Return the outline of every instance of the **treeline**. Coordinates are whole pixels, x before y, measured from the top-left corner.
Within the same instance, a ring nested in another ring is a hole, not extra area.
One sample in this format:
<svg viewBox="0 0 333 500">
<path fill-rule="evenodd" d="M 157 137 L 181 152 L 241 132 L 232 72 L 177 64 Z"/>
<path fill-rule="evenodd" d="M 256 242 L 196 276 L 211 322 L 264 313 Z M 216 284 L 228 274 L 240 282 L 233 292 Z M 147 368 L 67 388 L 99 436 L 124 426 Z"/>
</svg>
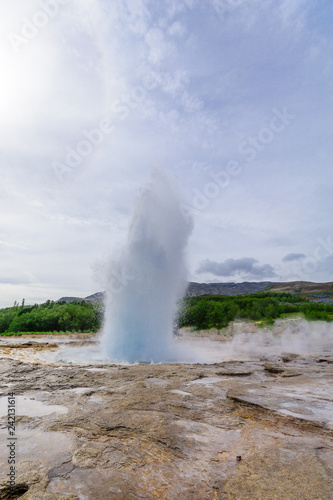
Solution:
<svg viewBox="0 0 333 500">
<path fill-rule="evenodd" d="M 303 313 L 306 319 L 313 320 L 324 320 L 329 321 L 333 319 L 333 305 L 314 302 L 302 297 L 288 293 L 266 293 L 265 292 L 247 295 L 229 296 L 201 296 L 185 298 L 180 309 L 178 321 L 180 327 L 191 326 L 198 329 L 221 328 L 227 327 L 230 321 L 237 319 L 246 319 L 271 323 L 282 315 L 288 313 Z"/>
<path fill-rule="evenodd" d="M 6 308 L 0 310 L 0 334 L 4 334 L 12 332 L 95 332 L 100 328 L 102 321 L 102 307 L 85 301 L 75 302 L 58 302 L 48 301 L 44 304 L 29 306 L 24 306 L 24 299 L 21 306 L 15 303 L 14 307 Z"/>
<path fill-rule="evenodd" d="M 246 319 L 271 323 L 276 319 L 287 313 L 303 313 L 306 319 L 331 321 L 333 317 L 333 304 L 314 302 L 302 297 L 288 293 L 261 292 L 261 293 L 233 296 L 203 296 L 191 297 L 184 299 L 179 311 L 178 322 L 180 327 L 191 326 L 198 329 L 221 328 L 227 327 L 230 321 L 237 319 Z M 84 301 L 76 302 L 58 302 L 48 301 L 44 304 L 29 306 L 25 306 L 23 300 L 21 306 L 17 303 L 12 307 L 0 309 L 0 336 L 12 333 L 57 332 L 95 332 L 102 326 L 103 312 L 103 306 Z"/>
</svg>

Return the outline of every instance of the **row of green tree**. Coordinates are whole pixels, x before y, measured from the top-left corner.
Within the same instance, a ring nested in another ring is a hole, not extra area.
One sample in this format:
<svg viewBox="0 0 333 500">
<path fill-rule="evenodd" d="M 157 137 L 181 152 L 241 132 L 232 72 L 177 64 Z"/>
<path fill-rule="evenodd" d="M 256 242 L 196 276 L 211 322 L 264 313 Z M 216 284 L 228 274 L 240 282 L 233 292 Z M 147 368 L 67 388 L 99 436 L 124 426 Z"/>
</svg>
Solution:
<svg viewBox="0 0 333 500">
<path fill-rule="evenodd" d="M 305 298 L 287 293 L 277 293 L 268 292 L 255 294 L 232 296 L 204 296 L 192 297 L 184 299 L 179 312 L 178 322 L 180 327 L 191 326 L 199 329 L 220 328 L 228 326 L 229 322 L 238 319 L 246 319 L 271 322 L 287 313 L 302 313 L 307 319 L 331 321 L 333 317 L 333 304 L 326 304 L 318 302 L 313 302 Z M 23 332 L 95 332 L 101 327 L 103 318 L 103 309 L 101 305 L 83 301 L 77 302 L 58 302 L 48 301 L 41 305 L 25 306 L 23 300 L 21 306 L 17 303 L 12 307 L 0 310 L 0 334 Z"/>
<path fill-rule="evenodd" d="M 282 315 L 288 313 L 300 313 L 304 314 L 305 318 L 311 320 L 323 320 L 330 321 L 333 317 L 333 304 L 326 304 L 317 302 L 313 302 L 305 298 L 287 293 L 268 293 L 270 292 L 246 295 L 230 296 L 205 296 L 191 297 L 184 299 L 179 314 L 178 322 L 180 327 L 191 326 L 198 329 L 221 328 L 227 327 L 230 321 L 237 319 L 248 319 L 256 321 L 266 321 L 271 323 Z"/>
<path fill-rule="evenodd" d="M 101 327 L 102 319 L 102 310 L 100 306 L 85 301 L 75 302 L 58 302 L 48 301 L 40 305 L 36 304 L 32 306 L 24 306 L 24 299 L 21 305 L 15 303 L 14 307 L 5 308 L 0 310 L 0 333 L 15 332 L 58 332 L 62 331 L 77 332 L 95 332 Z"/>
</svg>

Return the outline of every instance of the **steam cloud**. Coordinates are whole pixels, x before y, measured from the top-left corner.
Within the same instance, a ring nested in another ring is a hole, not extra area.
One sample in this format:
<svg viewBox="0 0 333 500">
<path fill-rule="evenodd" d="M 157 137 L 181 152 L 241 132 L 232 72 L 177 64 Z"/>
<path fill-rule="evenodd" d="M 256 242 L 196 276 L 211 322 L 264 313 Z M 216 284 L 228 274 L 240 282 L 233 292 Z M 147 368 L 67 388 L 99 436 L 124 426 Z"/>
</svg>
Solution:
<svg viewBox="0 0 333 500">
<path fill-rule="evenodd" d="M 295 320 L 291 321 L 277 320 L 272 329 L 268 330 L 258 329 L 254 324 L 246 323 L 235 324 L 234 335 L 231 339 L 224 339 L 217 335 L 215 340 L 199 339 L 193 343 L 204 358 L 206 363 L 226 361 L 247 360 L 259 360 L 264 357 L 277 358 L 285 353 L 290 353 L 302 356 L 321 355 L 331 355 L 333 351 L 333 324 L 320 321 L 310 322 L 303 320 Z"/>
<path fill-rule="evenodd" d="M 147 187 L 143 189 L 137 201 L 130 225 L 126 243 L 119 256 L 110 260 L 107 271 L 108 279 L 106 310 L 102 347 L 109 360 L 130 362 L 139 361 L 173 361 L 180 357 L 172 338 L 173 323 L 176 312 L 177 299 L 184 294 L 186 286 L 186 272 L 185 251 L 188 239 L 193 225 L 184 219 L 179 208 L 181 200 L 176 189 L 161 171 L 155 170 Z"/>
</svg>

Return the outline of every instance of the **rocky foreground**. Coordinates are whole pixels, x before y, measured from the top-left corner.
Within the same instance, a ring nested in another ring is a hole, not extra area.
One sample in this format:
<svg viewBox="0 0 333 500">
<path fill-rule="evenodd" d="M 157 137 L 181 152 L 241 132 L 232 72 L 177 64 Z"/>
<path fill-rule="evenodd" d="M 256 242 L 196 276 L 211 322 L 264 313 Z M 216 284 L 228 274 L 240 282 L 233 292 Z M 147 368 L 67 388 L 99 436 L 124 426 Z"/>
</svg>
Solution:
<svg viewBox="0 0 333 500">
<path fill-rule="evenodd" d="M 134 499 L 203 500 L 207 499 L 268 500 L 323 500 L 333 498 L 333 357 L 329 351 L 305 356 L 290 353 L 251 360 L 226 361 L 213 364 L 109 365 L 74 365 L 46 362 L 41 353 L 56 349 L 60 340 L 49 338 L 41 342 L 22 338 L 18 341 L 4 340 L 0 342 L 1 399 L 0 499 L 19 498 L 23 500 L 84 499 Z M 9 468 L 8 460 L 7 395 L 14 392 L 16 404 L 16 489 L 14 494 L 7 484 Z M 80 340 L 88 346 L 92 339 Z"/>
</svg>

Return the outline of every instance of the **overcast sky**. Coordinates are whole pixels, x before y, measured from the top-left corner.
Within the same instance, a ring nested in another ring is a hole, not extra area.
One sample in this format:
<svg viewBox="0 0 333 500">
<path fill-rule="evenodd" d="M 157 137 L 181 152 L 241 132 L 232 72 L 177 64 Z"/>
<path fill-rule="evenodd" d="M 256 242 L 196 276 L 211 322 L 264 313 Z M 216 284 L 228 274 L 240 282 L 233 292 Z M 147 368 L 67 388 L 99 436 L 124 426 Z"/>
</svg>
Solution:
<svg viewBox="0 0 333 500">
<path fill-rule="evenodd" d="M 12 305 L 15 300 L 33 303 L 68 295 L 85 296 L 101 289 L 94 279 L 94 266 L 124 240 L 136 196 L 155 165 L 161 166 L 173 177 L 177 176 L 184 198 L 184 210 L 192 214 L 195 225 L 188 247 L 190 281 L 284 281 L 288 280 L 333 281 L 332 181 L 333 3 L 327 0 L 114 0 L 13 0 L 1 4 L 0 149 L 1 175 L 0 224 L 0 306 Z"/>
</svg>

